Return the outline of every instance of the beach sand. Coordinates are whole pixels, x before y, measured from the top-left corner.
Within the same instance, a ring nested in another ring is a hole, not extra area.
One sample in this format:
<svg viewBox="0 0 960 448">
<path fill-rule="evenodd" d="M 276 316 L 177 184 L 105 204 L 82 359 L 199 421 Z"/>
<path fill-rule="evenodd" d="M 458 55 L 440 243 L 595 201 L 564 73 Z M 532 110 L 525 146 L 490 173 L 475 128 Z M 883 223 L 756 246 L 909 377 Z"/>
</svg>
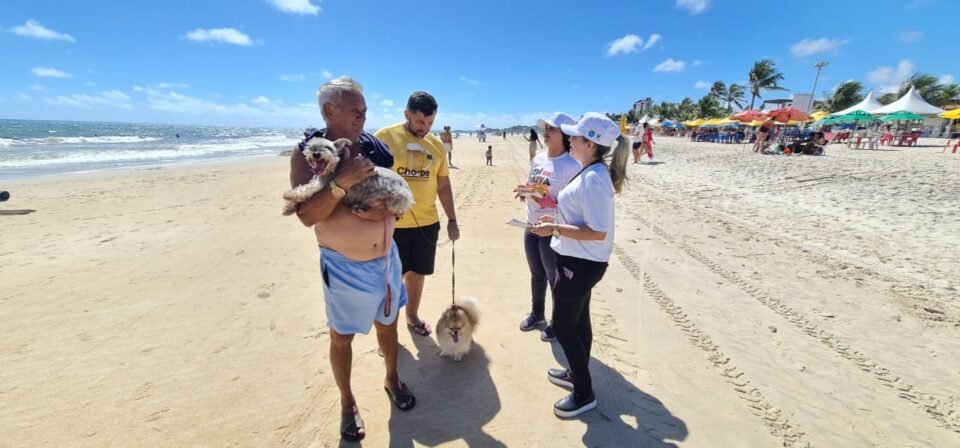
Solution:
<svg viewBox="0 0 960 448">
<path fill-rule="evenodd" d="M 506 141 L 493 136 L 483 145 L 470 138 L 455 139 L 453 182 L 463 238 L 457 244 L 457 293 L 480 298 L 483 316 L 473 351 L 459 364 L 438 357 L 435 342 L 400 330 L 402 378 L 418 396 L 418 407 L 407 414 L 392 408 L 382 388 L 383 369 L 372 334 L 354 341 L 353 386 L 367 426 L 366 446 L 667 446 L 702 447 L 842 446 L 939 447 L 960 445 L 960 276 L 960 159 L 933 147 L 892 151 L 829 149 L 827 157 L 759 156 L 736 145 L 700 144 L 659 137 L 655 164 L 630 165 L 631 182 L 618 200 L 616 246 L 607 275 L 593 292 L 594 361 L 591 366 L 600 407 L 578 419 L 563 422 L 552 415 L 551 404 L 567 393 L 547 382 L 544 372 L 562 357 L 560 349 L 516 328 L 529 307 L 529 277 L 522 249 L 522 231 L 502 224 L 524 212 L 509 191 L 527 175 L 526 143 L 517 135 Z M 316 245 L 311 231 L 280 212 L 280 194 L 287 186 L 287 157 L 259 157 L 240 161 L 21 180 L 3 186 L 14 198 L 0 205 L 0 438 L 5 446 L 338 446 L 338 393 L 331 374 Z M 432 324 L 450 299 L 451 243 L 438 247 L 437 273 L 428 279 L 421 314 Z M 494 167 L 483 167 L 486 144 L 494 145 Z"/>
</svg>

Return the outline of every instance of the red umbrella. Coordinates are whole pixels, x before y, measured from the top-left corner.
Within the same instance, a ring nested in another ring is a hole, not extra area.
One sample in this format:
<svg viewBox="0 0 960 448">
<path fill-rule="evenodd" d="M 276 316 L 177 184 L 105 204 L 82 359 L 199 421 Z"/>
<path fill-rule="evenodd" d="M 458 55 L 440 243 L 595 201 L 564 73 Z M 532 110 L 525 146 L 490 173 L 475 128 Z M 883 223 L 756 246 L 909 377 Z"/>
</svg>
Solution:
<svg viewBox="0 0 960 448">
<path fill-rule="evenodd" d="M 755 120 L 760 120 L 766 117 L 762 112 L 750 109 L 740 112 L 730 117 L 733 120 L 739 121 L 745 123 L 749 123 Z"/>
<path fill-rule="evenodd" d="M 796 108 L 791 107 L 787 108 L 777 109 L 768 113 L 767 116 L 774 119 L 776 121 L 782 123 L 787 123 L 790 121 L 805 121 L 810 119 L 810 116 L 805 112 Z"/>
</svg>

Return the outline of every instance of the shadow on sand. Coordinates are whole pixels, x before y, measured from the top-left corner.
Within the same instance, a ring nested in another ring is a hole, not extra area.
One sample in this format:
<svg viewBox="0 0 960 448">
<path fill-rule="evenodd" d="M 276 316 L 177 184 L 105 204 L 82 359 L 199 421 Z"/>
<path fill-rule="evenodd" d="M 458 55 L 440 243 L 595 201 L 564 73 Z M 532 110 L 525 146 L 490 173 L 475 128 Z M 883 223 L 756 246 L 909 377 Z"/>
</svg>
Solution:
<svg viewBox="0 0 960 448">
<path fill-rule="evenodd" d="M 36 212 L 36 210 L 28 209 L 21 209 L 17 210 L 0 210 L 0 216 L 9 215 L 25 215 Z"/>
<path fill-rule="evenodd" d="M 644 392 L 625 379 L 621 373 L 592 357 L 590 364 L 593 385 L 598 404 L 597 408 L 576 418 L 587 424 L 587 430 L 582 439 L 584 446 L 633 446 L 646 448 L 671 447 L 678 446 L 668 441 L 684 441 L 689 434 L 685 422 L 672 414 L 660 400 Z M 566 366 L 566 360 L 559 343 L 552 342 L 553 355 L 560 364 Z M 556 400 L 563 398 L 568 391 L 558 388 Z"/>
<path fill-rule="evenodd" d="M 489 361 L 482 346 L 474 343 L 472 350 L 459 363 L 438 356 L 439 350 L 432 337 L 412 336 L 418 352 L 418 360 L 404 347 L 400 346 L 398 362 L 401 375 L 417 396 L 417 407 L 409 413 L 392 408 L 389 426 L 391 447 L 413 447 L 415 442 L 419 445 L 433 446 L 462 439 L 469 447 L 506 447 L 507 445 L 484 432 L 482 427 L 491 421 L 501 408 L 500 398 L 489 371 Z"/>
</svg>

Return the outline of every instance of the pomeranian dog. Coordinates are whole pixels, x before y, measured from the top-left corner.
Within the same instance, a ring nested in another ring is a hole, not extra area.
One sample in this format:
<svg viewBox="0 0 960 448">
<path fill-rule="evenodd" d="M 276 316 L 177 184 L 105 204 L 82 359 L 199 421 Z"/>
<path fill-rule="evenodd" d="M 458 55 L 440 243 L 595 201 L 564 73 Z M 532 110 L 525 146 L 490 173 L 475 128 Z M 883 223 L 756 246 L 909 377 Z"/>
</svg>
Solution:
<svg viewBox="0 0 960 448">
<path fill-rule="evenodd" d="M 438 345 L 441 349 L 440 357 L 452 356 L 456 362 L 460 362 L 463 356 L 470 351 L 479 318 L 479 311 L 477 301 L 474 297 L 462 297 L 443 312 L 436 326 L 436 336 Z"/>
<path fill-rule="evenodd" d="M 388 168 L 375 167 L 377 175 L 369 177 L 349 189 L 341 201 L 354 211 L 366 211 L 381 201 L 393 215 L 398 217 L 409 211 L 414 202 L 412 192 L 404 179 Z M 285 192 L 282 197 L 286 200 L 283 209 L 283 216 L 295 213 L 297 205 L 305 201 L 321 190 L 335 177 L 340 160 L 341 151 L 352 142 L 348 139 L 339 139 L 332 142 L 321 137 L 315 137 L 307 141 L 302 152 L 314 174 L 310 181 Z"/>
</svg>

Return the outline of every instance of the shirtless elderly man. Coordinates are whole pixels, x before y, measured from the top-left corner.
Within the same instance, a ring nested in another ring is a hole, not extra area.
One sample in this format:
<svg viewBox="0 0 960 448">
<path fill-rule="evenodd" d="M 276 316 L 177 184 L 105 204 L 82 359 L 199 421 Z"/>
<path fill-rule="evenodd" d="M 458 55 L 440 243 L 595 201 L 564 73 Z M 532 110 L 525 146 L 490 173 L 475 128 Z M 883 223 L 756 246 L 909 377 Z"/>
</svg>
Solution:
<svg viewBox="0 0 960 448">
<path fill-rule="evenodd" d="M 401 279 L 401 261 L 392 237 L 397 219 L 381 204 L 366 212 L 353 212 L 340 202 L 346 191 L 368 177 L 375 175 L 374 166 L 392 168 L 393 158 L 387 146 L 375 137 L 363 131 L 367 110 L 361 84 L 348 77 L 339 77 L 322 85 L 318 93 L 318 101 L 327 128 L 319 131 L 307 130 L 306 139 L 319 135 L 329 140 L 346 138 L 353 142 L 346 150 L 337 175 L 325 188 L 298 206 L 297 216 L 305 226 L 312 226 L 320 249 L 320 264 L 326 313 L 331 331 L 330 362 L 339 391 L 342 411 L 340 431 L 344 440 L 355 441 L 365 438 L 365 429 L 351 387 L 352 341 L 356 333 L 368 334 L 373 325 L 385 359 L 386 375 L 384 386 L 394 405 L 404 412 L 415 407 L 416 399 L 405 384 L 400 381 L 397 369 L 398 338 L 397 321 L 399 309 L 406 301 L 406 292 Z M 293 187 L 308 182 L 313 175 L 301 152 L 294 150 L 291 159 L 290 183 Z"/>
</svg>

